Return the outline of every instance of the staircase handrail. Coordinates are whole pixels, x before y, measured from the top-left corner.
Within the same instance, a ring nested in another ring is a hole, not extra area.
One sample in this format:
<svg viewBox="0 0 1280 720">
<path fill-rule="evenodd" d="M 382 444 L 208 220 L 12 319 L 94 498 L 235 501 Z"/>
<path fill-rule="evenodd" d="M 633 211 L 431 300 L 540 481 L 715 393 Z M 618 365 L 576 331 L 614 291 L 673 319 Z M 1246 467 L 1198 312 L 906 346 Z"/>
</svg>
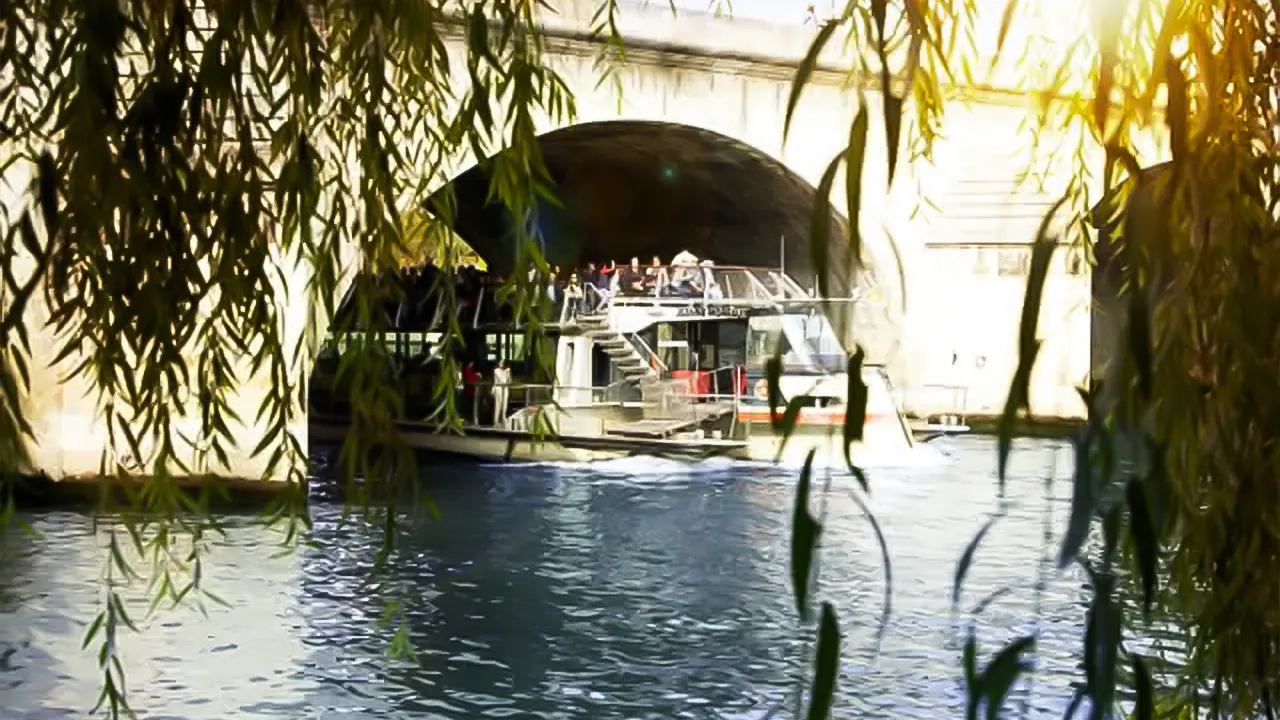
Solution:
<svg viewBox="0 0 1280 720">
<path fill-rule="evenodd" d="M 658 367 L 657 368 L 660 378 L 670 374 L 670 370 L 657 354 L 638 333 L 632 333 L 630 340 L 641 356 L 643 361 L 651 364 L 656 363 Z"/>
</svg>

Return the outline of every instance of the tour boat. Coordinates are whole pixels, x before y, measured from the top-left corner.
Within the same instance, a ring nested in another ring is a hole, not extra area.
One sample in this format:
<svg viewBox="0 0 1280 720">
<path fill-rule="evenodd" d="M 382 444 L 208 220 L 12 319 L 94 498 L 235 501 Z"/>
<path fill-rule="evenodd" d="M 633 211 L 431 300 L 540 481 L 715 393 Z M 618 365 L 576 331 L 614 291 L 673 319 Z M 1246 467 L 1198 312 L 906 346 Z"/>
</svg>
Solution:
<svg viewBox="0 0 1280 720">
<path fill-rule="evenodd" d="M 534 339 L 523 325 L 502 321 L 493 311 L 496 293 L 487 289 L 463 309 L 459 364 L 510 367 L 510 379 L 494 390 L 493 373 L 459 384 L 462 428 L 446 431 L 430 418 L 442 344 L 438 318 L 417 327 L 403 321 L 384 338 L 396 359 L 395 380 L 404 396 L 407 418 L 399 423 L 400 437 L 415 449 L 489 462 L 592 461 L 641 455 L 695 460 L 718 457 L 798 464 L 813 450 L 817 464 L 845 463 L 844 432 L 848 394 L 847 357 L 826 310 L 830 301 L 815 298 L 780 270 L 738 267 L 697 268 L 705 279 L 696 297 L 659 294 L 617 294 L 601 302 L 564 301 Z M 898 452 L 910 449 L 915 441 L 884 368 L 868 364 L 861 372 L 868 391 L 863 438 L 852 451 Z M 344 391 L 334 383 L 338 359 L 350 337 L 332 335 L 312 377 L 309 434 L 320 443 L 341 443 L 350 427 Z M 780 402 L 802 397 L 793 433 L 785 441 L 771 417 L 766 366 L 775 353 L 781 357 Z M 535 352 L 534 343 L 540 339 L 547 351 Z"/>
</svg>

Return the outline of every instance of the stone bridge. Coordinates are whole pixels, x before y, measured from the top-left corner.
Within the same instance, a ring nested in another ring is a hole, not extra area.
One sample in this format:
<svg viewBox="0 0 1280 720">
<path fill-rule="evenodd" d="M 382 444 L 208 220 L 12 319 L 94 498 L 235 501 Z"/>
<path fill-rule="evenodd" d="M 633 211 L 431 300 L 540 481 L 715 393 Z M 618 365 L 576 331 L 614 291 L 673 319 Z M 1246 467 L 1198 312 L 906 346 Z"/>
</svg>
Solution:
<svg viewBox="0 0 1280 720">
<path fill-rule="evenodd" d="M 857 93 L 844 86 L 848 58 L 829 51 L 799 105 L 787 143 L 782 140 L 790 81 L 816 30 L 692 13 L 674 19 L 664 3 L 626 8 L 621 19 L 628 64 L 619 71 L 620 94 L 593 69 L 600 44 L 589 32 L 595 1 L 564 0 L 559 15 L 546 15 L 548 46 L 577 100 L 577 120 L 570 127 L 545 127 L 543 152 L 567 199 L 575 232 L 560 232 L 548 248 L 554 262 L 671 255 L 685 247 L 724 264 L 783 265 L 800 280 L 811 272 L 807 242 L 816 186 L 829 161 L 844 148 L 857 104 Z M 988 87 L 960 89 L 947 102 L 945 125 L 930 162 L 910 158 L 904 147 L 894 188 L 886 188 L 886 149 L 877 92 L 868 90 L 870 129 L 859 221 L 874 292 L 852 335 L 891 370 L 910 408 L 989 414 L 999 412 L 1016 359 L 1015 341 L 1031 241 L 1042 216 L 1065 185 L 1051 169 L 1042 189 L 1026 189 L 1016 180 L 1032 159 L 1022 126 L 1031 106 L 1020 93 Z M 1087 263 L 1063 251 L 1051 271 L 1040 328 L 1047 339 L 1033 382 L 1032 400 L 1036 414 L 1067 417 L 1082 413 L 1072 388 L 1085 381 L 1089 359 L 1089 283 Z M 106 435 L 83 388 L 60 382 L 52 368 L 53 346 L 36 307 L 32 320 L 36 355 L 32 406 L 39 443 L 35 451 L 40 468 L 54 476 L 96 471 Z M 502 217 L 484 205 L 484 178 L 468 170 L 455 181 L 460 204 L 459 233 L 492 263 L 509 256 L 500 241 Z M 262 466 L 247 456 L 259 433 L 250 427 L 231 473 L 255 477 Z M 253 418 L 266 378 L 247 383 L 238 401 L 241 416 Z M 846 221 L 843 184 L 838 178 L 831 200 L 837 229 Z M 300 298 L 288 308 L 295 333 L 309 312 Z M 465 46 L 459 36 L 450 51 L 461 57 Z"/>
</svg>

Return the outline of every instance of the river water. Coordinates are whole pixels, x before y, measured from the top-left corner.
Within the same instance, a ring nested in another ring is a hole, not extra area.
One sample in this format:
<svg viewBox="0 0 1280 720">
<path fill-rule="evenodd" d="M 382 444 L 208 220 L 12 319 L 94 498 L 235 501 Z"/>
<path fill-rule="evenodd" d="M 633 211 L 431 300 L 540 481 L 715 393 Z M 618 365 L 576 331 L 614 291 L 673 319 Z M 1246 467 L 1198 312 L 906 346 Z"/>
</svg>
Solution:
<svg viewBox="0 0 1280 720">
<path fill-rule="evenodd" d="M 813 630 L 798 623 L 788 577 L 789 535 L 796 472 L 773 468 L 628 461 L 594 467 L 431 467 L 424 479 L 441 517 L 403 525 L 388 576 L 368 584 L 381 539 L 376 532 L 340 522 L 340 506 L 317 504 L 312 544 L 280 558 L 277 533 L 254 526 L 252 518 L 227 518 L 228 536 L 211 543 L 202 581 L 229 604 L 185 605 L 148 614 L 145 581 L 125 589 L 141 631 L 121 634 L 119 645 L 133 706 L 144 718 L 742 718 L 791 717 L 797 683 L 810 670 Z M 845 638 L 836 718 L 961 717 L 963 700 L 959 664 L 966 613 L 953 614 L 950 595 L 956 563 L 971 536 L 997 507 L 994 440 L 975 437 L 939 440 L 903 466 L 872 469 L 871 508 L 884 528 L 892 560 L 892 605 L 887 628 L 877 645 L 886 584 L 873 530 L 848 494 L 852 478 L 835 477 L 829 495 L 818 593 L 837 605 Z M 85 630 L 100 605 L 107 526 L 94 529 L 85 514 L 53 513 L 26 517 L 38 536 L 9 531 L 0 544 L 0 717 L 10 718 L 82 717 L 92 708 L 100 682 L 94 648 L 80 649 Z M 1023 633 L 1041 633 L 1036 673 L 1014 693 L 1010 707 L 1031 717 L 1060 717 L 1076 682 L 1086 592 L 1077 572 L 1054 575 L 1038 590 L 1047 519 L 1055 544 L 1067 511 L 1069 453 L 1058 443 L 1028 441 L 1017 444 L 1006 494 L 1008 515 L 993 528 L 977 555 L 962 600 L 970 608 L 992 591 L 1010 588 L 977 618 L 981 658 Z M 387 658 L 392 630 L 381 621 L 389 597 L 401 598 L 416 660 Z M 1054 462 L 1061 481 L 1044 482 Z"/>
</svg>

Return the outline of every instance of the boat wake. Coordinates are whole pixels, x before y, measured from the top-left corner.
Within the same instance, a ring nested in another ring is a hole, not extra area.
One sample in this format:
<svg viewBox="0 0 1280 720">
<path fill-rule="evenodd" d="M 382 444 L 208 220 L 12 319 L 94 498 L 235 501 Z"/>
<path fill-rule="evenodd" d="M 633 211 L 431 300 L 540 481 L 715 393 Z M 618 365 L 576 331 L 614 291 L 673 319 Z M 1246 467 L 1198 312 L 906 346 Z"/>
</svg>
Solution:
<svg viewBox="0 0 1280 720">
<path fill-rule="evenodd" d="M 646 456 L 587 461 L 550 461 L 526 463 L 524 467 L 543 468 L 596 475 L 658 480 L 677 475 L 684 477 L 706 473 L 721 475 L 728 471 L 744 471 L 774 473 L 797 473 L 803 468 L 803 458 L 785 458 L 778 462 L 724 458 L 686 460 Z M 864 448 L 855 455 L 854 461 L 860 468 L 868 470 L 929 468 L 947 464 L 950 459 L 947 454 L 932 446 L 917 446 L 910 449 L 899 449 L 878 451 Z M 847 474 L 847 468 L 842 453 L 815 453 L 813 469 L 824 472 L 829 469 L 837 474 Z M 484 467 L 511 467 L 500 463 L 485 463 Z"/>
</svg>

